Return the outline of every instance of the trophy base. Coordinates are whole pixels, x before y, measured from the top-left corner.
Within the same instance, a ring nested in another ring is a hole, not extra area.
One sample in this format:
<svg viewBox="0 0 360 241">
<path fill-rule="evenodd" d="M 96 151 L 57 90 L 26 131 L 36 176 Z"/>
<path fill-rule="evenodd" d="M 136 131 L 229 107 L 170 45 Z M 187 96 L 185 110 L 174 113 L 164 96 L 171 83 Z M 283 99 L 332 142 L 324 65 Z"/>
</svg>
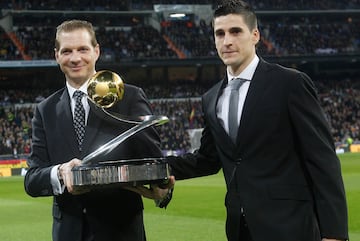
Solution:
<svg viewBox="0 0 360 241">
<path fill-rule="evenodd" d="M 137 159 L 101 162 L 95 165 L 87 166 L 77 166 L 72 169 L 73 177 L 73 184 L 74 190 L 106 188 L 120 186 L 134 186 L 152 184 L 163 185 L 167 184 L 170 173 L 168 164 L 161 158 L 146 158 L 144 159 Z"/>
</svg>

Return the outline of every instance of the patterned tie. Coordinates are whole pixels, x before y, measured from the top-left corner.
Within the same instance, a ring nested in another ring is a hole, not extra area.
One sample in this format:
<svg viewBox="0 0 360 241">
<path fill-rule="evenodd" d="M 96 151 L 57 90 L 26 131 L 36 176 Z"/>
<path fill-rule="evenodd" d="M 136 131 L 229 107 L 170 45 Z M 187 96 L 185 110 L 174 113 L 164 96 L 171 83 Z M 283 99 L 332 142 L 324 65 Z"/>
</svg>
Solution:
<svg viewBox="0 0 360 241">
<path fill-rule="evenodd" d="M 231 88 L 231 91 L 229 105 L 228 121 L 229 127 L 229 135 L 233 142 L 234 143 L 236 143 L 236 139 L 238 130 L 238 124 L 239 126 L 238 119 L 238 111 L 239 97 L 239 93 L 238 91 L 240 87 L 243 83 L 247 81 L 246 79 L 237 78 L 230 81 L 229 84 Z"/>
<path fill-rule="evenodd" d="M 81 100 L 84 94 L 84 93 L 78 90 L 74 92 L 73 97 L 75 100 L 74 120 L 73 121 L 74 126 L 78 142 L 78 146 L 80 151 L 81 151 L 81 146 L 84 138 L 85 130 L 85 111 Z"/>
</svg>

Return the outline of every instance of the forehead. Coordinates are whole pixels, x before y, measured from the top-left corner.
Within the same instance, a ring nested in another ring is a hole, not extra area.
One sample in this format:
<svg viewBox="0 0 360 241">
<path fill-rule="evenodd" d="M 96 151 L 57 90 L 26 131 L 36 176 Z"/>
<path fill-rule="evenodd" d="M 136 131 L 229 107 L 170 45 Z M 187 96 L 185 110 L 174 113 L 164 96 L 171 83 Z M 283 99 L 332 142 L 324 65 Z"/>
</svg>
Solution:
<svg viewBox="0 0 360 241">
<path fill-rule="evenodd" d="M 238 14 L 228 14 L 228 15 L 216 17 L 214 20 L 214 31 L 221 30 L 225 30 L 233 28 L 242 28 L 246 27 L 243 16 Z"/>
<path fill-rule="evenodd" d="M 69 31 L 64 31 L 60 32 L 58 36 L 58 40 L 60 45 L 60 48 L 67 48 L 80 46 L 89 45 L 91 46 L 91 37 L 88 31 L 84 29 L 75 29 L 77 30 Z"/>
</svg>

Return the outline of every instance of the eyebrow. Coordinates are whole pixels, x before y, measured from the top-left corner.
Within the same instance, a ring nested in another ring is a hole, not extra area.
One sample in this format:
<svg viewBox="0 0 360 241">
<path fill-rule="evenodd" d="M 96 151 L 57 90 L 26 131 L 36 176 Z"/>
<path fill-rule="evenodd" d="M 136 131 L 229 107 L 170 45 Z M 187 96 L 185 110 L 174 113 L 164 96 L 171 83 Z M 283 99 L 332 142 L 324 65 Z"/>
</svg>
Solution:
<svg viewBox="0 0 360 241">
<path fill-rule="evenodd" d="M 239 32 L 243 31 L 243 28 L 241 27 L 233 27 L 229 29 L 229 32 Z"/>
<path fill-rule="evenodd" d="M 217 34 L 225 32 L 223 29 L 219 29 L 215 30 L 215 33 Z"/>
<path fill-rule="evenodd" d="M 241 27 L 231 27 L 229 30 L 230 33 L 235 32 L 242 32 L 243 30 L 243 28 Z M 220 33 L 225 32 L 224 29 L 219 29 L 215 30 L 215 33 Z"/>
</svg>

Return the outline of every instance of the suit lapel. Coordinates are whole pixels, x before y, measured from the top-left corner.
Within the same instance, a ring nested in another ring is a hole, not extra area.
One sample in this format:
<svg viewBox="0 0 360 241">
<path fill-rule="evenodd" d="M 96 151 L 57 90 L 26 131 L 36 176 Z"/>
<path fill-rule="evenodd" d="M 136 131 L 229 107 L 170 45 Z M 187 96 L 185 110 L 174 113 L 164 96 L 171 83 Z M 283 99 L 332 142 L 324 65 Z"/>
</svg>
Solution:
<svg viewBox="0 0 360 241">
<path fill-rule="evenodd" d="M 85 156 L 89 151 L 91 147 L 91 145 L 98 134 L 100 128 L 99 128 L 102 121 L 101 119 L 97 117 L 93 110 L 92 111 L 93 106 L 90 105 L 90 109 L 86 127 L 85 130 L 85 135 L 83 145 L 83 151 L 82 156 Z"/>
<path fill-rule="evenodd" d="M 208 94 L 208 103 L 209 103 L 208 107 L 208 111 L 211 123 L 212 122 L 216 124 L 212 125 L 215 127 L 215 131 L 217 139 L 221 140 L 220 144 L 222 143 L 227 147 L 234 144 L 229 136 L 223 127 L 220 121 L 217 116 L 217 106 L 218 100 L 220 96 L 222 93 L 223 88 L 225 88 L 227 84 L 227 77 L 226 77 L 216 85 L 210 91 Z M 216 98 L 213 97 L 216 96 Z"/>
<path fill-rule="evenodd" d="M 79 151 L 77 147 L 77 141 L 74 128 L 73 126 L 71 108 L 70 103 L 70 99 L 66 88 L 65 88 L 62 95 L 61 94 L 60 100 L 57 107 L 57 115 L 59 119 L 59 129 L 63 131 L 64 139 L 65 141 L 68 145 L 70 150 L 74 153 L 79 154 Z"/>
<path fill-rule="evenodd" d="M 246 132 L 251 125 L 254 111 L 255 111 L 257 102 L 262 95 L 266 85 L 265 83 L 269 78 L 267 73 L 268 67 L 264 61 L 261 59 L 257 68 L 251 81 L 247 95 L 244 104 L 239 127 L 238 132 L 237 144 L 240 145 L 247 139 L 242 137 L 246 136 Z"/>
</svg>

